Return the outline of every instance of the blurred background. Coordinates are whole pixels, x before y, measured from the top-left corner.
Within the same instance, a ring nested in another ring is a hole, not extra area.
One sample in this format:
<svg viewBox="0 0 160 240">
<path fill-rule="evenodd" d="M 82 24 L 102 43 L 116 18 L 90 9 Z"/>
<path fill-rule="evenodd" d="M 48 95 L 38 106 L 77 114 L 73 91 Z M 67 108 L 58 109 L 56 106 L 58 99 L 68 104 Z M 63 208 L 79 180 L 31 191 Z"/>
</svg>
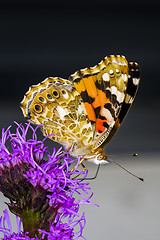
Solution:
<svg viewBox="0 0 160 240">
<path fill-rule="evenodd" d="M 96 180 L 90 182 L 94 196 L 91 201 L 99 204 L 100 208 L 93 206 L 82 207 L 82 211 L 86 212 L 87 223 L 84 233 L 87 240 L 103 239 L 122 240 L 127 239 L 158 240 L 160 235 L 160 209 L 159 205 L 160 197 L 160 126 L 159 122 L 160 118 L 160 73 L 159 61 L 160 47 L 160 2 L 155 0 L 149 1 L 141 0 L 130 1 L 124 0 L 118 1 L 98 0 L 77 0 L 59 1 L 23 0 L 0 0 L 0 75 L 1 88 L 0 101 L 0 129 L 6 128 L 15 121 L 25 123 L 19 104 L 28 88 L 33 84 L 37 84 L 49 76 L 67 78 L 77 70 L 97 64 L 107 55 L 114 54 L 122 54 L 130 61 L 137 61 L 141 67 L 141 83 L 134 103 L 124 122 L 116 135 L 106 148 L 106 153 L 112 155 L 118 155 L 110 157 L 137 175 L 145 178 L 146 182 L 142 183 L 113 164 L 101 167 L 99 174 Z M 96 172 L 96 166 L 87 163 L 91 177 Z M 125 154 L 138 152 L 140 157 L 121 157 L 120 154 Z M 1 213 L 5 207 L 3 197 L 1 194 Z M 52 146 L 54 142 L 48 141 L 47 143 Z"/>
</svg>

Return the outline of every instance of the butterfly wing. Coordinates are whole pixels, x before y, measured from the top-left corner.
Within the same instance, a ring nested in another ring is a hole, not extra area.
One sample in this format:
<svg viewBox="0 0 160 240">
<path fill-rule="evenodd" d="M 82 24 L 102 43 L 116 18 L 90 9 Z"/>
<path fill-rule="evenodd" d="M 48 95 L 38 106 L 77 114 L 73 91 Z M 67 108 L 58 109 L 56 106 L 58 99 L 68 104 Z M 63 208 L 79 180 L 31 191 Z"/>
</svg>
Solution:
<svg viewBox="0 0 160 240">
<path fill-rule="evenodd" d="M 128 65 L 129 69 L 128 76 L 127 90 L 126 91 L 124 100 L 122 104 L 121 109 L 114 125 L 105 141 L 103 142 L 102 147 L 106 146 L 112 138 L 120 126 L 122 122 L 130 108 L 133 102 L 139 86 L 140 78 L 140 69 L 138 64 L 134 62 L 135 63 L 131 62 Z"/>
<path fill-rule="evenodd" d="M 89 144 L 89 142 L 93 140 L 93 134 L 92 127 L 90 122 L 81 97 L 71 82 L 67 80 L 59 78 L 48 78 L 39 84 L 31 87 L 24 97 L 23 101 L 21 103 L 21 107 L 23 111 L 24 115 L 28 120 L 37 125 L 41 125 L 42 131 L 45 136 L 51 135 L 50 138 L 55 141 L 63 145 L 67 148 L 71 147 L 73 144 L 77 144 L 77 147 L 82 147 L 81 145 Z"/>
<path fill-rule="evenodd" d="M 133 101 L 135 95 L 139 84 L 139 68 L 137 63 L 128 63 L 124 56 L 112 56 L 107 57 L 97 65 L 93 67 L 80 70 L 71 75 L 69 80 L 58 78 L 48 78 L 39 84 L 31 87 L 24 97 L 23 101 L 21 103 L 21 107 L 25 117 L 34 124 L 41 125 L 43 133 L 46 136 L 50 135 L 51 139 L 63 145 L 67 148 L 71 148 L 70 151 L 73 156 L 84 156 L 85 159 L 89 159 L 95 162 L 97 161 L 97 156 L 102 153 L 102 157 L 106 158 L 101 150 L 101 148 L 109 142 L 119 127 Z"/>
<path fill-rule="evenodd" d="M 139 82 L 139 78 L 137 69 L 133 72 L 134 66 L 133 68 L 129 67 L 133 64 L 128 64 L 128 63 L 124 56 L 112 56 L 107 57 L 102 61 L 94 67 L 90 68 L 83 69 L 74 73 L 74 74 L 70 76 L 69 80 L 73 82 L 76 89 L 82 97 L 89 118 L 92 124 L 94 130 L 93 143 L 93 150 L 99 147 L 105 143 L 107 144 L 116 131 L 118 129 L 132 102 L 138 86 Z M 137 77 L 134 76 L 135 72 L 137 73 Z M 135 64 L 132 65 L 136 66 Z M 135 82 L 135 84 L 132 83 Z"/>
</svg>

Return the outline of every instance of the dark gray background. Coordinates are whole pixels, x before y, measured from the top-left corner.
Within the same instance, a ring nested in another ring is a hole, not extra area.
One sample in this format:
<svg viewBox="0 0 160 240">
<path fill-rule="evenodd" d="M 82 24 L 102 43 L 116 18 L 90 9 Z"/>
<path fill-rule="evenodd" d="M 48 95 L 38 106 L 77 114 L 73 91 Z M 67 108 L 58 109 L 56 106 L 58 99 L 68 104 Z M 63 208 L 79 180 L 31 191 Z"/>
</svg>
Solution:
<svg viewBox="0 0 160 240">
<path fill-rule="evenodd" d="M 91 182 L 94 193 L 94 201 L 101 205 L 100 210 L 90 207 L 91 213 L 86 206 L 88 213 L 86 231 L 87 240 L 96 239 L 101 235 L 101 239 L 143 239 L 148 240 L 153 239 L 158 240 L 160 232 L 160 215 L 158 200 L 160 200 L 159 182 L 160 178 L 159 162 L 160 138 L 160 109 L 159 105 L 160 99 L 160 73 L 159 61 L 160 47 L 160 1 L 117 1 L 107 1 L 103 0 L 95 1 L 70 1 L 12 1 L 0 1 L 0 79 L 1 83 L 0 106 L 0 128 L 9 126 L 15 120 L 19 122 L 25 122 L 19 106 L 24 94 L 32 84 L 36 84 L 50 76 L 57 76 L 65 78 L 79 69 L 95 65 L 107 55 L 114 54 L 120 54 L 125 55 L 128 61 L 137 61 L 141 67 L 141 83 L 134 103 L 124 122 L 116 135 L 106 148 L 106 153 L 113 154 L 137 152 L 141 155 L 137 158 L 116 158 L 116 160 L 133 172 L 146 178 L 146 182 L 142 184 L 113 165 L 101 168 L 97 180 Z M 90 174 L 95 171 L 95 166 L 89 164 Z M 48 145 L 53 146 L 52 142 L 48 140 Z"/>
</svg>

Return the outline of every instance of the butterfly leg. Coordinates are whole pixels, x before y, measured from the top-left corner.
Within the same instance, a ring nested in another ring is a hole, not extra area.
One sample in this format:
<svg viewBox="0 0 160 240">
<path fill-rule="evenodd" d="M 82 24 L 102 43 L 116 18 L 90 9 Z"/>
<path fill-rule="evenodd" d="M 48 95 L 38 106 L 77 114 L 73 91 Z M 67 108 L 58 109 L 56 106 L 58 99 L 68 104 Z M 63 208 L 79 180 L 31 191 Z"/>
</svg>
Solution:
<svg viewBox="0 0 160 240">
<path fill-rule="evenodd" d="M 86 177 L 85 180 L 92 180 L 96 179 L 100 168 L 100 164 L 99 164 L 96 171 L 95 175 L 92 177 Z M 86 172 L 87 169 L 83 163 L 83 161 L 81 164 L 83 168 L 83 172 Z M 82 174 L 79 174 L 77 175 L 72 179 L 75 179 L 81 175 Z M 84 178 L 78 178 L 78 180 L 84 180 Z"/>
<path fill-rule="evenodd" d="M 67 153 L 71 150 L 72 150 L 74 146 L 73 142 L 65 151 L 63 150 L 58 153 L 57 156 L 61 154 L 62 154 L 61 158 L 64 157 L 65 153 Z M 59 158 L 58 162 L 60 160 Z M 64 153 L 64 154 L 63 155 L 63 153 Z"/>
<path fill-rule="evenodd" d="M 100 164 L 99 164 L 96 171 L 95 175 L 92 177 L 88 177 L 84 179 L 86 180 L 92 180 L 96 179 L 100 168 Z"/>
<path fill-rule="evenodd" d="M 100 164 L 99 164 L 96 171 L 95 175 L 92 177 L 86 177 L 85 180 L 92 180 L 96 179 L 100 168 Z M 83 178 L 78 178 L 78 180 L 83 180 Z M 86 168 L 86 170 L 87 170 L 87 169 Z M 80 174 L 79 173 L 79 175 L 80 175 Z"/>
<path fill-rule="evenodd" d="M 82 163 L 84 160 L 84 158 L 82 158 L 79 163 L 78 166 L 81 164 L 83 167 Z M 77 164 L 70 172 L 72 173 L 77 167 Z"/>
<path fill-rule="evenodd" d="M 85 158 L 81 159 L 81 160 L 78 166 L 81 165 L 83 167 L 83 171 L 81 172 L 86 172 L 87 169 L 83 163 L 84 159 Z M 82 174 L 78 174 L 72 179 L 75 179 L 81 175 Z M 77 166 L 76 166 L 70 171 L 73 172 L 76 168 Z M 84 178 L 79 179 L 82 180 Z"/>
</svg>

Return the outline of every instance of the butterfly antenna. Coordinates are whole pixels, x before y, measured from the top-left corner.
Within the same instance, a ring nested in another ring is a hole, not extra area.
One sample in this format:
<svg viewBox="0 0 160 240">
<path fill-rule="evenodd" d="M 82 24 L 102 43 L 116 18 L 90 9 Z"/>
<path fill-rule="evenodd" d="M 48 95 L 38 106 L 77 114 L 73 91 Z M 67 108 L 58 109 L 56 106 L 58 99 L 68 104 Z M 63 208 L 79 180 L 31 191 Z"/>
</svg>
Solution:
<svg viewBox="0 0 160 240">
<path fill-rule="evenodd" d="M 109 160 L 109 161 L 115 164 L 120 167 L 120 168 L 124 170 L 128 173 L 140 180 L 144 182 L 144 179 L 140 177 L 139 177 L 128 170 L 122 166 L 118 163 L 110 159 Z"/>
<path fill-rule="evenodd" d="M 138 153 L 133 153 L 131 154 L 116 154 L 112 155 L 108 154 L 109 157 L 118 157 L 116 156 L 121 157 L 127 157 L 132 156 L 137 157 L 138 155 Z"/>
</svg>

